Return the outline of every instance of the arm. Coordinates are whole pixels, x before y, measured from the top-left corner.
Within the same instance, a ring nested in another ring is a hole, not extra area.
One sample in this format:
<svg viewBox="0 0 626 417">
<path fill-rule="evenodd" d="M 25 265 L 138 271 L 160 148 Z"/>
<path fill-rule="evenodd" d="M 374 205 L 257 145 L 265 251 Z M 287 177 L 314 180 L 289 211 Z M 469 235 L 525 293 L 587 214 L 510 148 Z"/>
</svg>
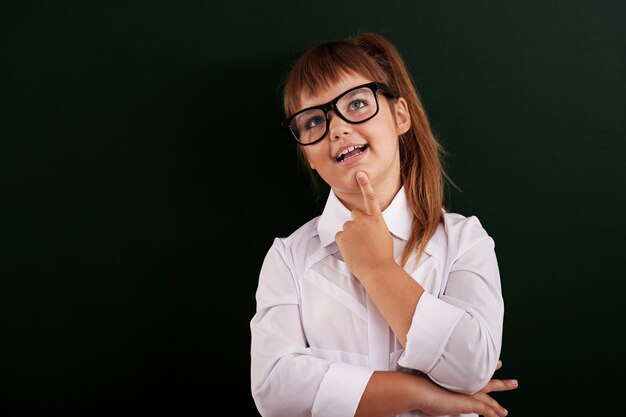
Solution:
<svg viewBox="0 0 626 417">
<path fill-rule="evenodd" d="M 393 239 L 389 232 L 373 189 L 367 176 L 364 172 L 362 176 L 357 175 L 357 181 L 361 189 L 365 205 L 366 212 L 356 209 L 352 211 L 352 221 L 346 222 L 342 230 L 336 234 L 335 239 L 343 257 L 351 272 L 361 283 L 379 311 L 391 328 L 401 345 L 405 347 L 408 333 L 416 307 L 424 291 L 423 287 L 396 263 L 393 254 Z"/>
<path fill-rule="evenodd" d="M 393 416 L 406 411 L 419 410 L 433 416 L 450 415 L 455 415 L 463 413 L 476 413 L 485 417 L 507 416 L 508 412 L 496 401 L 487 394 L 492 391 L 502 391 L 514 389 L 518 386 L 515 380 L 492 380 L 480 391 L 472 395 L 461 394 L 447 390 L 437 385 L 425 377 L 402 372 L 386 371 L 376 371 L 372 376 L 364 392 L 354 417 L 380 417 Z"/>
<path fill-rule="evenodd" d="M 500 353 L 503 313 L 502 299 L 500 294 L 499 281 L 492 281 L 477 272 L 480 268 L 472 271 L 458 270 L 451 272 L 444 295 L 439 299 L 430 294 L 425 294 L 423 288 L 395 262 L 368 269 L 362 273 L 359 279 L 400 342 L 406 349 L 399 361 L 400 366 L 419 370 L 447 389 L 469 394 L 476 392 L 486 385 L 493 374 Z M 498 278 L 495 256 L 488 256 L 494 251 L 489 241 L 485 240 L 466 253 L 457 264 L 466 265 L 482 262 L 491 265 L 482 267 L 488 276 Z"/>
<path fill-rule="evenodd" d="M 263 416 L 343 416 L 347 415 L 368 416 L 390 416 L 403 411 L 421 409 L 434 415 L 449 414 L 450 409 L 457 413 L 468 409 L 485 410 L 483 416 L 500 406 L 487 396 L 481 399 L 454 393 L 437 386 L 426 378 L 401 372 L 374 372 L 368 368 L 324 360 L 315 356 L 308 348 L 300 320 L 297 290 L 281 241 L 276 241 L 264 261 L 257 292 L 257 311 L 251 322 L 252 339 L 251 358 L 251 374 L 252 394 L 258 409 Z"/>
<path fill-rule="evenodd" d="M 251 382 L 252 396 L 259 411 L 264 417 L 277 416 L 330 416 L 353 415 L 363 391 L 373 371 L 368 368 L 325 360 L 315 356 L 308 346 L 300 318 L 300 310 L 297 283 L 293 278 L 291 262 L 283 244 L 280 240 L 275 240 L 263 263 L 256 295 L 257 309 L 251 321 Z"/>
<path fill-rule="evenodd" d="M 399 361 L 401 366 L 422 371 L 446 388 L 465 393 L 475 392 L 485 385 L 493 374 L 499 356 L 502 328 L 503 308 L 497 264 L 493 250 L 493 242 L 486 234 L 476 219 L 471 219 L 457 240 L 479 242 L 470 250 L 466 247 L 453 247 L 450 252 L 462 254 L 459 258 L 454 260 L 443 295 L 439 298 L 425 292 L 418 282 L 396 264 L 392 254 L 393 243 L 386 226 L 369 181 L 365 179 L 359 179 L 367 212 L 353 210 L 353 218 L 336 237 L 340 249 L 353 274 L 359 279 L 405 350 Z"/>
<path fill-rule="evenodd" d="M 475 392 L 487 383 L 493 374 L 494 367 L 500 357 L 504 311 L 498 267 L 492 239 L 485 237 L 479 241 L 461 255 L 453 264 L 444 292 L 438 301 L 462 310 L 463 314 L 446 341 L 445 348 L 441 356 L 430 370 L 429 375 L 432 379 L 448 389 L 464 392 Z M 478 222 L 472 219 L 467 226 L 484 233 Z"/>
<path fill-rule="evenodd" d="M 374 303 L 393 331 L 401 346 L 406 347 L 407 337 L 416 308 L 424 292 L 424 288 L 391 258 L 391 262 L 380 264 L 376 267 L 366 268 L 358 275 L 359 280 Z M 384 277 L 383 280 L 377 277 Z"/>
</svg>

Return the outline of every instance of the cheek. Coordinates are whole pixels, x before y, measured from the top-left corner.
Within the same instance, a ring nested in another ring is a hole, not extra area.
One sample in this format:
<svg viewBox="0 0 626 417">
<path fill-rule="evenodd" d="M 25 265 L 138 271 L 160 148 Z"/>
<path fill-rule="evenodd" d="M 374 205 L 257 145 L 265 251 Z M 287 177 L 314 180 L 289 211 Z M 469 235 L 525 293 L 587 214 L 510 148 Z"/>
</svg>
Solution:
<svg viewBox="0 0 626 417">
<path fill-rule="evenodd" d="M 372 132 L 371 139 L 372 142 L 379 147 L 382 146 L 382 149 L 393 149 L 398 146 L 399 140 L 399 136 L 396 130 L 394 125 L 388 124 L 389 125 L 382 126 L 377 130 Z"/>
<path fill-rule="evenodd" d="M 310 168 L 315 170 L 320 164 L 322 154 L 321 150 L 316 148 L 309 147 L 304 150 L 304 156 L 310 167 Z"/>
</svg>

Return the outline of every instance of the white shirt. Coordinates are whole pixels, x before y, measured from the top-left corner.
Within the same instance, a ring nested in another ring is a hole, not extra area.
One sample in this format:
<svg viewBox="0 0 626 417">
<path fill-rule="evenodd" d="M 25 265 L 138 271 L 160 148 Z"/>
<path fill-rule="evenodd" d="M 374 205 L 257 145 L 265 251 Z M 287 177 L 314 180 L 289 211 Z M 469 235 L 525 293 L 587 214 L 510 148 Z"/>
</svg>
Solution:
<svg viewBox="0 0 626 417">
<path fill-rule="evenodd" d="M 257 308 L 251 323 L 251 393 L 262 416 L 298 417 L 303 416 L 326 417 L 353 416 L 369 378 L 375 370 L 399 370 L 426 375 L 439 384 L 454 391 L 473 393 L 482 388 L 493 375 L 500 355 L 504 309 L 494 243 L 475 216 L 468 217 L 443 211 L 443 221 L 427 244 L 424 255 L 417 261 L 415 252 L 403 268 L 426 290 L 417 305 L 407 337 L 406 349 L 402 347 L 358 280 L 350 272 L 343 260 L 333 237 L 350 218 L 350 212 L 331 191 L 322 214 L 302 226 L 288 237 L 275 239 L 262 264 L 256 295 Z M 398 263 L 410 234 L 412 216 L 403 187 L 382 214 L 394 240 L 394 255 Z M 415 410 L 401 416 L 425 416 Z"/>
</svg>

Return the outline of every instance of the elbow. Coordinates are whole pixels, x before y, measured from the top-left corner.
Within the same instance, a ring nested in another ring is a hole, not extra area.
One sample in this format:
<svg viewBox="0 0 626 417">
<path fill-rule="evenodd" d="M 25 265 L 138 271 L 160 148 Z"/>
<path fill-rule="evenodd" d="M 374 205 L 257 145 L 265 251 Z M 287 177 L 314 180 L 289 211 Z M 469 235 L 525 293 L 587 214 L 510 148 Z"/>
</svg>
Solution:
<svg viewBox="0 0 626 417">
<path fill-rule="evenodd" d="M 275 407 L 276 401 L 273 401 L 272 396 L 272 388 L 271 390 L 272 383 L 269 377 L 270 371 L 265 370 L 254 366 L 254 357 L 253 362 L 251 376 L 251 394 L 258 412 L 261 416 L 268 417 L 279 416 L 279 410 Z"/>
<path fill-rule="evenodd" d="M 441 369 L 433 370 L 428 376 L 437 384 L 449 390 L 465 394 L 473 394 L 483 389 L 491 379 L 495 370 L 497 359 L 494 361 L 489 360 L 478 364 L 479 361 L 472 361 L 456 364 L 458 365 L 444 373 Z"/>
<path fill-rule="evenodd" d="M 265 373 L 260 370 L 253 367 L 253 371 L 251 374 L 251 394 L 258 412 L 262 417 L 281 417 L 285 415 L 285 408 L 284 401 L 281 401 L 281 397 L 284 396 L 284 388 L 281 383 L 277 380 L 270 378 L 271 370 Z"/>
<path fill-rule="evenodd" d="M 279 402 L 272 399 L 269 393 L 269 390 L 258 387 L 255 390 L 254 386 L 252 390 L 252 395 L 256 408 L 260 415 L 264 417 L 280 417 L 284 416 L 284 409 L 278 406 Z"/>
<path fill-rule="evenodd" d="M 459 392 L 466 394 L 473 394 L 483 389 L 491 379 L 493 375 L 493 371 L 495 368 L 495 364 L 493 370 L 485 366 L 480 369 L 475 369 L 474 375 L 468 375 L 466 379 L 459 386 Z"/>
<path fill-rule="evenodd" d="M 492 346 L 485 346 L 473 355 L 466 358 L 464 369 L 459 373 L 461 377 L 459 381 L 459 392 L 467 394 L 473 394 L 483 389 L 492 378 L 496 368 L 498 359 L 499 352 Z"/>
<path fill-rule="evenodd" d="M 251 394 L 258 412 L 262 417 L 282 417 L 286 416 L 295 417 L 304 417 L 310 414 L 309 404 L 311 400 L 310 393 L 299 384 L 294 382 L 294 378 L 285 378 L 285 374 L 280 372 L 286 369 L 279 369 L 275 366 L 268 370 L 267 373 L 253 371 L 251 375 Z"/>
<path fill-rule="evenodd" d="M 500 353 L 500 345 L 490 337 L 486 337 L 485 333 L 479 330 L 476 338 L 469 338 L 460 343 L 456 342 L 452 352 L 444 353 L 437 364 L 431 371 L 429 376 L 437 383 L 452 391 L 467 394 L 473 394 L 483 389 L 492 378 L 496 368 Z"/>
</svg>

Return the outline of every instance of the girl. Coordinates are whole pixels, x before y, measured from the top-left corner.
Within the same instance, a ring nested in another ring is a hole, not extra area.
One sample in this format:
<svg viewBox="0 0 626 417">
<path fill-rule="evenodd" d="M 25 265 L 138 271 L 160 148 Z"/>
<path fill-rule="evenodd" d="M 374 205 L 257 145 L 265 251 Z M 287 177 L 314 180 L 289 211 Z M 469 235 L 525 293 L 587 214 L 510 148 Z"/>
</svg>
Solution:
<svg viewBox="0 0 626 417">
<path fill-rule="evenodd" d="M 308 50 L 292 67 L 284 89 L 285 129 L 297 141 L 301 159 L 331 187 L 323 213 L 285 238 L 276 238 L 262 265 L 256 296 L 257 310 L 251 321 L 251 378 L 253 398 L 262 416 L 383 416 L 464 415 L 503 416 L 508 413 L 488 393 L 516 388 L 516 381 L 491 379 L 499 364 L 504 309 L 494 243 L 477 218 L 447 212 L 443 201 L 444 173 L 440 160 L 441 151 L 404 63 L 396 48 L 384 36 L 368 33 L 350 41 L 328 42 Z"/>
</svg>

